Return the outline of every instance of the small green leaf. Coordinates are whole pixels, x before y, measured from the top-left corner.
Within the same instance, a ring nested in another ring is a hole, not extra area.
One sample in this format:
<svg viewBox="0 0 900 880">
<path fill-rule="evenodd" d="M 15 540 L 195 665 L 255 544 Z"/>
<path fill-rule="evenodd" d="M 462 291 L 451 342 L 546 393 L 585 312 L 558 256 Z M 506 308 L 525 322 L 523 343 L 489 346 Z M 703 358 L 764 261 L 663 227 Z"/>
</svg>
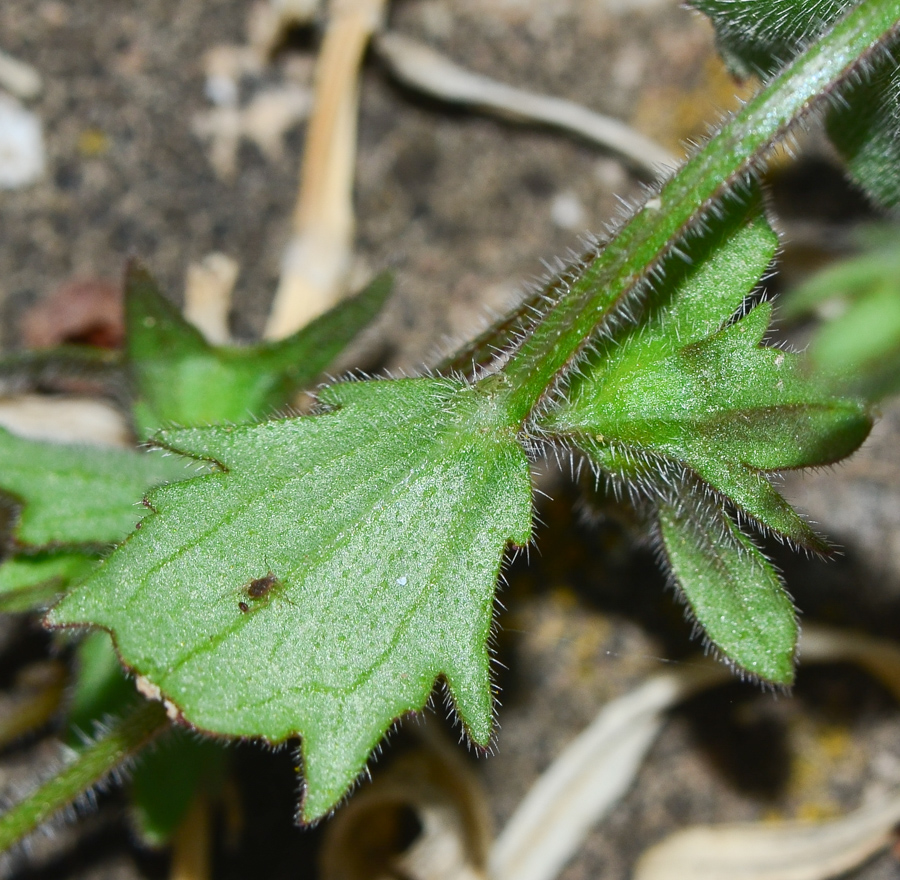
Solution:
<svg viewBox="0 0 900 880">
<path fill-rule="evenodd" d="M 811 379 L 799 355 L 761 346 L 772 316 L 770 303 L 761 303 L 742 314 L 744 300 L 769 263 L 776 243 L 755 202 L 733 203 L 698 237 L 664 266 L 658 288 L 650 294 L 642 319 L 622 326 L 577 373 L 565 400 L 546 414 L 540 427 L 553 436 L 567 438 L 586 452 L 593 465 L 630 490 L 658 516 L 663 544 L 675 578 L 711 641 L 736 664 L 762 678 L 782 684 L 790 682 L 796 633 L 791 606 L 773 569 L 731 519 L 727 508 L 797 543 L 823 552 L 828 547 L 777 492 L 766 475 L 769 471 L 833 462 L 857 448 L 872 424 L 861 402 L 833 395 L 829 384 Z"/>
<path fill-rule="evenodd" d="M 215 423 L 252 421 L 287 405 L 297 390 L 311 383 L 378 314 L 391 291 L 391 277 L 384 273 L 359 294 L 339 304 L 294 335 L 278 342 L 242 347 L 209 345 L 197 329 L 187 322 L 176 307 L 163 296 L 149 273 L 137 264 L 130 265 L 126 285 L 126 316 L 129 359 L 136 388 L 134 414 L 139 434 L 146 437 L 164 425 L 201 426 Z"/>
<path fill-rule="evenodd" d="M 9 612 L 29 611 L 48 605 L 73 582 L 83 580 L 98 563 L 96 554 L 64 549 L 56 552 L 46 552 L 30 555 L 21 554 L 5 559 L 0 566 L 0 611 Z"/>
<path fill-rule="evenodd" d="M 117 542 L 132 531 L 145 512 L 139 506 L 141 499 L 150 487 L 196 475 L 191 463 L 182 458 L 114 449 L 46 443 L 22 438 L 0 429 L 0 490 L 12 496 L 22 507 L 15 531 L 16 540 L 22 545 L 105 544 Z"/>
<path fill-rule="evenodd" d="M 785 297 L 782 313 L 791 319 L 812 313 L 821 320 L 808 346 L 807 355 L 815 369 L 834 378 L 835 387 L 873 401 L 900 392 L 900 246 L 900 233 L 896 227 L 868 229 L 862 239 L 863 253 L 840 261 L 815 275 Z"/>
<path fill-rule="evenodd" d="M 472 738 L 487 743 L 493 721 L 487 645 L 496 579 L 506 543 L 524 544 L 530 537 L 530 469 L 505 412 L 496 405 L 495 378 L 473 388 L 450 380 L 426 379 L 339 384 L 324 391 L 321 400 L 334 411 L 309 417 L 244 426 L 164 432 L 164 442 L 186 453 L 217 460 L 222 472 L 155 490 L 149 498 L 155 512 L 86 584 L 69 594 L 50 614 L 51 624 L 97 624 L 112 631 L 122 658 L 200 729 L 226 734 L 264 737 L 274 742 L 301 735 L 306 789 L 302 816 L 311 821 L 332 808 L 363 768 L 368 755 L 395 718 L 424 706 L 437 678 L 443 677 Z"/>
<path fill-rule="evenodd" d="M 798 630 L 792 605 L 774 569 L 746 535 L 742 534 L 721 510 L 698 499 L 703 488 L 687 486 L 676 504 L 660 503 L 658 514 L 663 549 L 674 576 L 696 619 L 719 651 L 742 669 L 764 680 L 785 686 L 793 683 L 793 666 Z"/>
<path fill-rule="evenodd" d="M 67 720 L 67 740 L 72 747 L 81 748 L 96 733 L 95 726 L 108 718 L 125 716 L 139 698 L 133 682 L 126 677 L 113 647 L 109 634 L 100 630 L 88 634 L 77 647 L 77 674 L 71 696 Z"/>
<path fill-rule="evenodd" d="M 131 774 L 131 794 L 136 827 L 144 843 L 153 847 L 165 846 L 184 818 L 198 792 L 216 793 L 223 782 L 229 758 L 224 745 L 211 739 L 202 739 L 195 733 L 175 727 L 152 749 L 143 752 Z"/>
<path fill-rule="evenodd" d="M 567 436 L 588 453 L 597 466 L 624 479 L 654 485 L 651 478 L 661 461 L 679 462 L 733 501 L 742 512 L 791 540 L 822 551 L 826 546 L 771 486 L 762 472 L 833 462 L 854 450 L 868 433 L 871 420 L 856 400 L 835 397 L 827 386 L 808 377 L 797 355 L 760 346 L 769 324 L 771 307 L 764 302 L 736 321 L 731 318 L 767 267 L 777 243 L 755 203 L 735 204 L 680 259 L 665 267 L 663 285 L 651 295 L 643 322 L 626 326 L 617 336 L 599 346 L 596 355 L 574 380 L 566 402 L 548 413 L 541 427 L 554 434 Z"/>
</svg>

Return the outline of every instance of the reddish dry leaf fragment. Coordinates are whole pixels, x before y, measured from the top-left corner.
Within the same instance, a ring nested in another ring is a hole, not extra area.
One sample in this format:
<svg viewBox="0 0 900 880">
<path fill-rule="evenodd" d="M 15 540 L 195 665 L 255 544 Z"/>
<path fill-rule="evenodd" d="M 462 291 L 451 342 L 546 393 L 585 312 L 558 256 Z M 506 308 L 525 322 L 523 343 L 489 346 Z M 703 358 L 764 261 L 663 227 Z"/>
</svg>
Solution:
<svg viewBox="0 0 900 880">
<path fill-rule="evenodd" d="M 121 346 L 124 338 L 124 316 L 121 285 L 101 278 L 77 278 L 65 282 L 23 316 L 21 324 L 23 344 L 29 348 L 49 348 L 64 344 L 83 344 L 113 349 Z"/>
</svg>

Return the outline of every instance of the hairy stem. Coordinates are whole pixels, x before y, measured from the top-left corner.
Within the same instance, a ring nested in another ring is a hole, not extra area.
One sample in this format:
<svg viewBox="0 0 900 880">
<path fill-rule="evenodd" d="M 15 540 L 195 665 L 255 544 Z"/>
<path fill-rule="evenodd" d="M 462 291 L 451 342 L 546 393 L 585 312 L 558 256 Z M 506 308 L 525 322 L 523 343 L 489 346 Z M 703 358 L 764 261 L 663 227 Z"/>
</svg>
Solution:
<svg viewBox="0 0 900 880">
<path fill-rule="evenodd" d="M 665 256 L 677 248 L 687 232 L 697 227 L 716 202 L 760 163 L 766 152 L 796 119 L 805 114 L 817 99 L 831 92 L 851 73 L 860 69 L 897 29 L 900 18 L 900 0 L 863 0 L 739 111 L 719 131 L 676 175 L 625 224 L 614 240 L 581 270 L 573 273 L 568 288 L 547 310 L 531 335 L 524 340 L 502 369 L 507 379 L 505 398 L 512 419 L 524 421 L 603 323 L 614 313 L 631 293 L 649 282 Z"/>
<path fill-rule="evenodd" d="M 101 781 L 111 772 L 137 753 L 169 724 L 162 703 L 142 701 L 136 709 L 110 729 L 108 733 L 81 753 L 60 772 L 0 817 L 0 853 L 21 840 L 58 811 L 73 803 L 79 796 Z"/>
</svg>

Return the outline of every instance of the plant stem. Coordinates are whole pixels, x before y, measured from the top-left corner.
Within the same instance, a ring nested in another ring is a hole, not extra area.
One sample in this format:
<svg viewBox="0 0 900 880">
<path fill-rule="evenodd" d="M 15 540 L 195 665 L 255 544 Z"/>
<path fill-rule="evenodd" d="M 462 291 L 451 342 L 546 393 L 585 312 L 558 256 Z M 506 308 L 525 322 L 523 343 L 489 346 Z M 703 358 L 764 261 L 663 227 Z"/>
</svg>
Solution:
<svg viewBox="0 0 900 880">
<path fill-rule="evenodd" d="M 132 713 L 121 720 L 103 737 L 79 754 L 68 766 L 0 817 L 0 852 L 4 851 L 22 839 L 58 811 L 74 802 L 80 795 L 103 780 L 109 773 L 138 752 L 169 724 L 162 703 L 142 701 Z"/>
<path fill-rule="evenodd" d="M 573 276 L 563 294 L 549 305 L 534 330 L 513 353 L 502 370 L 507 379 L 505 402 L 512 420 L 524 421 L 603 323 L 621 306 L 630 294 L 650 282 L 662 261 L 692 229 L 696 229 L 718 200 L 762 162 L 766 152 L 797 118 L 806 113 L 819 96 L 832 92 L 851 72 L 858 71 L 899 26 L 900 0 L 863 0 L 731 118 L 701 151 L 688 161 L 660 192 L 633 215 L 610 244 Z"/>
</svg>

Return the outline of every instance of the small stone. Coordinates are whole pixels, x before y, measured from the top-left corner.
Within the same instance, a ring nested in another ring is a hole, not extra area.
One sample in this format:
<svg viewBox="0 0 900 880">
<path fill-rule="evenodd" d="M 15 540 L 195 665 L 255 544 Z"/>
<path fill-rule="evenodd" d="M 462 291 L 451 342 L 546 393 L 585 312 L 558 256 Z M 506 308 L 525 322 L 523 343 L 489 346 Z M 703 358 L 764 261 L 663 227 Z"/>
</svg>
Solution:
<svg viewBox="0 0 900 880">
<path fill-rule="evenodd" d="M 14 98 L 0 93 L 0 189 L 19 189 L 34 183 L 43 175 L 45 167 L 45 149 L 40 119 L 34 114 L 26 109 Z"/>
<path fill-rule="evenodd" d="M 587 217 L 585 209 L 577 195 L 569 189 L 556 195 L 551 203 L 551 220 L 558 227 L 569 230 L 582 230 L 586 227 Z"/>
</svg>

